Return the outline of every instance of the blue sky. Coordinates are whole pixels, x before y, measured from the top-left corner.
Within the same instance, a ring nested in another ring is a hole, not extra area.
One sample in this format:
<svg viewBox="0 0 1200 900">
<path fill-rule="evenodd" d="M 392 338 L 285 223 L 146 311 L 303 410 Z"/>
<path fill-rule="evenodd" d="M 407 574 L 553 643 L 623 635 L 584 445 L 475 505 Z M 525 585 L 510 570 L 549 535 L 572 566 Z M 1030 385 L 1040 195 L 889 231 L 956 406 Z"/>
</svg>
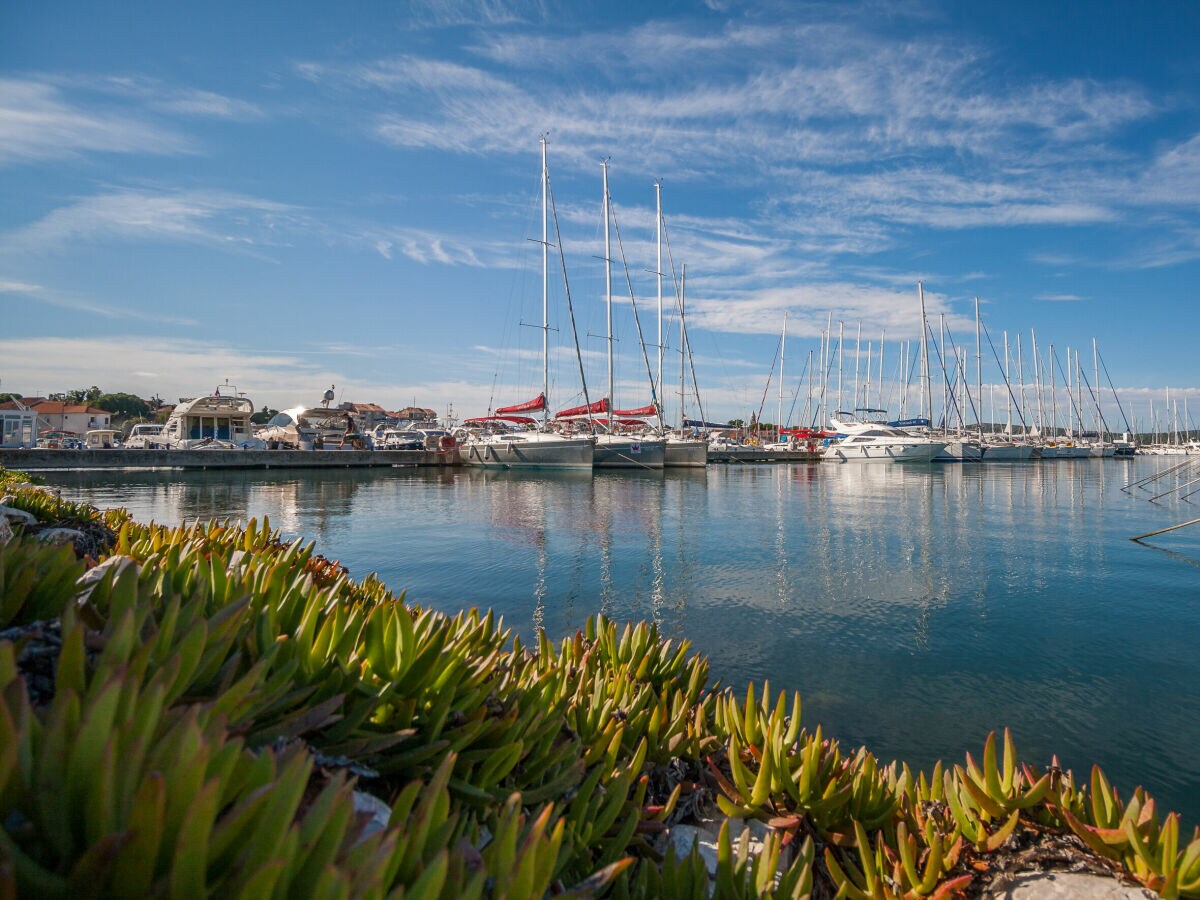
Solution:
<svg viewBox="0 0 1200 900">
<path fill-rule="evenodd" d="M 1031 329 L 1042 353 L 1080 347 L 1089 378 L 1093 336 L 1124 402 L 1148 425 L 1149 401 L 1189 397 L 1200 419 L 1197 288 L 1200 262 L 1200 6 L 1190 3 L 508 3 L 502 2 L 109 4 L 8 0 L 0 9 L 0 389 L 42 393 L 88 384 L 174 399 L 231 379 L 261 406 L 312 402 L 333 382 L 342 398 L 470 413 L 532 397 L 540 388 L 541 318 L 539 135 L 548 131 L 552 180 L 592 398 L 605 393 L 600 159 L 608 158 L 617 222 L 647 336 L 655 335 L 654 180 L 660 179 L 673 259 L 688 266 L 689 332 L 709 417 L 745 416 L 760 404 L 786 310 L 789 324 L 787 392 L 806 394 L 796 380 L 828 319 L 844 323 L 846 392 L 854 374 L 853 337 L 886 338 L 885 379 L 896 379 L 900 340 L 918 337 L 916 282 L 922 278 L 935 331 L 942 313 L 974 372 L 974 297 L 996 344 L 1021 332 L 1027 378 L 1032 380 Z M 621 267 L 614 269 L 618 404 L 642 405 L 649 397 Z M 558 269 L 552 269 L 552 403 L 566 407 L 580 397 Z M 985 344 L 985 382 L 1000 380 Z M 774 418 L 774 382 L 763 417 Z"/>
</svg>

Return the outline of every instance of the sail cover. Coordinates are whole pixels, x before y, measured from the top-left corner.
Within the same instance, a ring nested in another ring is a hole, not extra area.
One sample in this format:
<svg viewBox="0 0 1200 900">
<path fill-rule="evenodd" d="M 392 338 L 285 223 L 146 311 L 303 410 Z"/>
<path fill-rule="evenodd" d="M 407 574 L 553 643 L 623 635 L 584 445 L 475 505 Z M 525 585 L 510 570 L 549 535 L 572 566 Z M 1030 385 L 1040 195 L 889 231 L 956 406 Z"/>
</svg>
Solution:
<svg viewBox="0 0 1200 900">
<path fill-rule="evenodd" d="M 507 414 L 540 411 L 546 409 L 545 397 L 545 393 L 540 393 L 537 397 L 529 401 L 523 403 L 496 409 L 495 413 L 497 416 Z"/>
<path fill-rule="evenodd" d="M 598 413 L 606 413 L 609 407 L 608 398 L 603 398 L 588 405 L 583 405 L 563 410 L 555 414 L 555 418 L 563 418 Z"/>
<path fill-rule="evenodd" d="M 633 418 L 657 415 L 657 409 L 653 404 L 649 404 L 635 409 L 623 410 L 614 410 L 613 413 L 616 416 Z"/>
</svg>

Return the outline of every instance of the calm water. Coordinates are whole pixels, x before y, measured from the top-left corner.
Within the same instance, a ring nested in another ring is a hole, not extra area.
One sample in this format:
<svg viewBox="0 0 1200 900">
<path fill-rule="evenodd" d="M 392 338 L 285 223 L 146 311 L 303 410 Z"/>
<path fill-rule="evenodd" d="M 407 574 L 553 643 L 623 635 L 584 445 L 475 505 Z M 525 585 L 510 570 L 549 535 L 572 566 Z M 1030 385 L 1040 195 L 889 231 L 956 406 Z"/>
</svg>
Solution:
<svg viewBox="0 0 1200 900">
<path fill-rule="evenodd" d="M 597 610 L 619 619 L 653 619 L 668 636 L 687 637 L 710 658 L 713 677 L 742 689 L 749 679 L 803 692 L 805 718 L 852 744 L 865 743 L 883 759 L 901 758 L 925 767 L 979 749 L 988 730 L 1011 726 L 1023 757 L 1044 764 L 1054 752 L 1079 774 L 1098 761 L 1124 794 L 1139 782 L 1191 824 L 1200 820 L 1200 524 L 1156 539 L 1157 549 L 1131 543 L 1129 537 L 1200 516 L 1191 501 L 1135 499 L 1120 488 L 1178 460 L 1143 458 L 1001 466 L 820 465 L 780 467 L 714 467 L 694 473 L 537 476 L 469 470 L 335 470 L 304 472 L 227 472 L 47 473 L 47 481 L 69 498 L 129 508 L 138 518 L 169 522 L 195 518 L 267 516 L 289 535 L 305 535 L 359 577 L 373 570 L 416 602 L 449 610 L 492 606 L 523 636 L 542 626 L 555 638 L 571 632 Z"/>
</svg>

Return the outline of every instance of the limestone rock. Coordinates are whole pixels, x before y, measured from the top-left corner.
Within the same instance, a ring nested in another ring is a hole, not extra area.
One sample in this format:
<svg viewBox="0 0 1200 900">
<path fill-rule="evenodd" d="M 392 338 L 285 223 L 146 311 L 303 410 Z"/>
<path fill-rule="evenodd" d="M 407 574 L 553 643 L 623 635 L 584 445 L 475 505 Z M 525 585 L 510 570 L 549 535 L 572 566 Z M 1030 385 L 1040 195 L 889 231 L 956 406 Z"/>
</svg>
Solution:
<svg viewBox="0 0 1200 900">
<path fill-rule="evenodd" d="M 0 546 L 6 545 L 13 537 L 13 530 L 6 517 L 0 516 Z"/>
<path fill-rule="evenodd" d="M 0 505 L 0 518 L 6 519 L 12 524 L 17 524 L 25 526 L 37 526 L 37 520 L 35 516 L 27 511 L 4 505 Z"/>
<path fill-rule="evenodd" d="M 77 541 L 86 541 L 87 537 L 84 533 L 76 529 L 61 527 L 59 528 L 51 528 L 41 532 L 36 536 L 41 540 L 50 543 L 58 545 L 73 543 Z"/>
<path fill-rule="evenodd" d="M 987 892 L 984 896 L 998 900 L 1141 900 L 1157 896 L 1139 886 L 1129 885 L 1115 879 L 1098 875 L 1067 872 L 1049 872 L 1018 876 L 1003 888 Z"/>
<path fill-rule="evenodd" d="M 369 817 L 360 837 L 360 840 L 386 829 L 391 815 L 391 809 L 384 801 L 366 792 L 355 790 L 352 795 L 353 807 L 356 814 Z"/>
<path fill-rule="evenodd" d="M 111 572 L 113 580 L 119 577 L 122 572 L 131 567 L 136 571 L 138 567 L 137 562 L 132 557 L 121 555 L 113 555 L 87 571 L 77 580 L 76 585 L 81 589 L 76 600 L 83 601 L 88 599 L 98 583 Z"/>
</svg>

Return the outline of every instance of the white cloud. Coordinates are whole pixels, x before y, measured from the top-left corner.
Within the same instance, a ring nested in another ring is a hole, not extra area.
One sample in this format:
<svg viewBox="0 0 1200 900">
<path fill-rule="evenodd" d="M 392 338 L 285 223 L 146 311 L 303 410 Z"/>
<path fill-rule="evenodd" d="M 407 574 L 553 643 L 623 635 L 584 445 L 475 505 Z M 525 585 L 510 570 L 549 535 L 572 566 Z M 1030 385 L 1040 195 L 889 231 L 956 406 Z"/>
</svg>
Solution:
<svg viewBox="0 0 1200 900">
<path fill-rule="evenodd" d="M 294 214 L 294 208 L 276 202 L 224 192 L 199 190 L 167 193 L 128 190 L 85 198 L 51 212 L 39 220 L 9 234 L 9 250 L 55 250 L 76 241 L 109 239 L 182 241 L 207 244 L 230 249 L 246 249 L 278 242 L 270 233 L 273 221 Z"/>
<path fill-rule="evenodd" d="M 156 154 L 178 154 L 192 151 L 191 142 L 177 132 L 121 112 L 79 106 L 66 101 L 56 87 L 42 82 L 14 79 L 0 79 L 0 164 L 32 162 L 66 157 L 85 152 Z"/>
</svg>

